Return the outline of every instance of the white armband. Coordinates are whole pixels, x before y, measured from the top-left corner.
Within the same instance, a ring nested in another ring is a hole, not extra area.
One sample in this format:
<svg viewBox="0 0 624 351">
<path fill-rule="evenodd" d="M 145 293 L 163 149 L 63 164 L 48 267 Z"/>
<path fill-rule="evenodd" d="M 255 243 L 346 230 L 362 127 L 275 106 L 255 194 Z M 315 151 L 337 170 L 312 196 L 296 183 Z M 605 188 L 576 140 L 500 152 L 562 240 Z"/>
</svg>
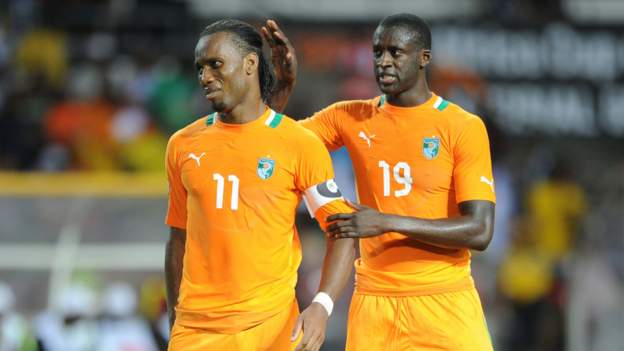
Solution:
<svg viewBox="0 0 624 351">
<path fill-rule="evenodd" d="M 333 179 L 331 179 L 313 186 L 305 190 L 303 194 L 304 201 L 309 212 L 312 218 L 314 217 L 316 212 L 319 208 L 332 201 L 336 200 L 343 199 L 342 195 L 337 185 Z"/>
<path fill-rule="evenodd" d="M 311 302 L 316 302 L 320 304 L 321 304 L 328 314 L 328 316 L 330 316 L 332 312 L 334 303 L 332 299 L 327 293 L 323 292 L 318 292 Z"/>
</svg>

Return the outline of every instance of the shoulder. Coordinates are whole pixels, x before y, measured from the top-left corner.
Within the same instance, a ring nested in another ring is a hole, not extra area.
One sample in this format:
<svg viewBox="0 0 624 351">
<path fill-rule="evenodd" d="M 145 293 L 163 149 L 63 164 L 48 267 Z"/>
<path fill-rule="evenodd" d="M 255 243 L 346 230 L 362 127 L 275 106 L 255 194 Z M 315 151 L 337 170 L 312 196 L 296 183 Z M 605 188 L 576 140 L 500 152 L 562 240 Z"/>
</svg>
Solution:
<svg viewBox="0 0 624 351">
<path fill-rule="evenodd" d="M 368 117 L 373 115 L 377 110 L 379 106 L 383 104 L 383 96 L 378 96 L 372 99 L 360 100 L 350 100 L 340 101 L 328 106 L 320 112 L 331 111 L 336 112 L 350 116 L 359 119 Z"/>
<path fill-rule="evenodd" d="M 288 116 L 284 115 L 281 125 L 282 129 L 281 130 L 286 136 L 299 144 L 305 145 L 308 141 L 320 141 L 314 132 L 311 131 L 293 119 Z"/>
<path fill-rule="evenodd" d="M 186 139 L 191 138 L 210 127 L 207 123 L 212 114 L 200 118 L 191 123 L 177 131 L 169 138 L 169 145 L 174 145 L 181 142 Z"/>
<path fill-rule="evenodd" d="M 448 100 L 442 99 L 442 101 L 437 108 L 434 104 L 434 106 L 441 114 L 444 118 L 448 120 L 453 127 L 457 129 L 462 130 L 469 127 L 485 127 L 483 120 L 477 115 L 472 113 L 465 110 L 460 106 Z M 439 109 L 441 105 L 443 108 Z"/>
<path fill-rule="evenodd" d="M 315 133 L 299 123 L 287 116 L 284 116 L 283 120 L 280 126 L 282 134 L 285 138 L 289 140 L 289 144 L 295 146 L 297 150 L 305 153 L 311 149 L 318 149 L 327 150 L 319 137 Z"/>
</svg>

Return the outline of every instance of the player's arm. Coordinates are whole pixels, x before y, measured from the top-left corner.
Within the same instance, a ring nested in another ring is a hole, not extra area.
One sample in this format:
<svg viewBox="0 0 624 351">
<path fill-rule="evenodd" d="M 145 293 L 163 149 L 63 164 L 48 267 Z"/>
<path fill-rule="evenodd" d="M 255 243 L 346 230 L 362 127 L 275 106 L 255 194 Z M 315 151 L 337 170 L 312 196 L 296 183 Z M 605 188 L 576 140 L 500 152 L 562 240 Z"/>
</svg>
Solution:
<svg viewBox="0 0 624 351">
<path fill-rule="evenodd" d="M 277 111 L 283 111 L 287 104 L 288 100 L 294 89 L 297 73 L 297 61 L 295 51 L 289 40 L 274 20 L 267 20 L 266 24 L 262 27 L 261 31 L 265 39 L 268 43 L 272 51 L 272 61 L 276 76 L 277 83 L 273 91 L 270 106 Z M 340 104 L 334 104 L 323 109 L 317 112 L 312 116 L 299 121 L 301 125 L 315 133 L 320 140 L 325 144 L 326 148 L 332 151 L 337 149 L 344 145 L 341 134 L 341 127 L 340 129 L 343 110 L 338 106 Z"/>
<path fill-rule="evenodd" d="M 357 211 L 351 214 L 339 214 L 328 217 L 329 221 L 338 221 L 328 225 L 328 233 L 334 238 L 356 238 L 376 236 L 388 232 L 397 232 L 408 236 L 424 243 L 445 248 L 467 248 L 475 250 L 485 250 L 492 238 L 495 206 L 493 202 L 482 200 L 473 200 L 459 203 L 460 217 L 430 220 L 413 217 L 385 214 L 366 206 L 356 205 Z"/>
<path fill-rule="evenodd" d="M 460 216 L 441 219 L 426 219 L 404 216 L 385 214 L 370 208 L 360 206 L 355 214 L 343 214 L 330 217 L 330 220 L 341 220 L 329 226 L 328 231 L 333 237 L 368 237 L 382 234 L 386 232 L 399 232 L 424 243 L 446 248 L 467 248 L 477 250 L 485 250 L 492 239 L 495 208 L 495 197 L 488 138 L 484 124 L 479 118 L 473 116 L 465 119 L 454 145 L 453 153 L 454 161 L 453 178 Z"/>
<path fill-rule="evenodd" d="M 303 335 L 296 350 L 319 350 L 324 340 L 327 320 L 333 308 L 333 304 L 346 284 L 351 273 L 353 260 L 355 254 L 354 239 L 332 239 L 326 236 L 327 240 L 327 245 L 319 290 L 312 303 L 301 313 L 293 330 L 292 341 L 296 339 L 302 331 Z M 333 213 L 340 213 L 353 211 L 344 200 L 333 178 L 334 174 L 329 153 L 320 140 L 310 131 L 301 129 L 301 134 L 298 139 L 298 157 L 296 173 L 296 187 L 302 194 L 306 205 L 311 215 L 317 219 L 322 229 L 325 230 L 327 226 L 326 218 Z"/>
<path fill-rule="evenodd" d="M 318 291 L 327 294 L 334 302 L 339 296 L 350 276 L 355 253 L 355 240 L 348 238 L 341 240 L 326 236 L 326 251 L 319 288 Z M 324 232 L 328 227 L 327 218 L 331 215 L 339 213 L 350 213 L 355 210 L 343 199 L 339 189 L 332 178 L 307 190 L 304 195 L 306 204 L 311 213 L 313 213 L 320 226 Z"/>
<path fill-rule="evenodd" d="M 165 223 L 170 227 L 170 234 L 166 245 L 165 256 L 165 277 L 167 297 L 167 305 L 170 327 L 173 327 L 175 320 L 175 308 L 178 302 L 179 289 L 183 272 L 183 260 L 185 252 L 187 211 L 186 207 L 187 193 L 185 188 L 181 180 L 181 173 L 177 162 L 180 156 L 176 146 L 176 134 L 168 142 L 166 154 L 166 168 L 169 187 L 169 194 L 167 214 Z"/>
<path fill-rule="evenodd" d="M 170 235 L 166 245 L 165 264 L 165 276 L 167 299 L 167 306 L 170 328 L 173 327 L 175 320 L 175 310 L 178 300 L 179 291 L 183 268 L 183 260 L 185 252 L 186 230 L 178 228 L 172 227 L 170 229 Z"/>
<path fill-rule="evenodd" d="M 349 238 L 337 239 L 326 236 L 326 251 L 321 274 L 321 279 L 317 293 L 311 304 L 301 314 L 293 330 L 292 341 L 296 340 L 300 332 L 304 331 L 303 337 L 296 350 L 318 350 L 325 339 L 325 333 L 326 323 L 333 309 L 333 302 L 337 300 L 350 277 L 355 256 L 355 240 Z M 344 200 L 335 182 L 331 179 L 307 189 L 304 193 L 304 199 L 310 213 L 314 215 L 323 230 L 327 227 L 326 218 L 332 214 L 349 212 L 354 211 Z"/>
<path fill-rule="evenodd" d="M 270 104 L 273 109 L 282 113 L 286 106 L 289 98 L 295 86 L 297 73 L 297 61 L 294 48 L 291 44 L 286 36 L 274 20 L 267 20 L 265 25 L 261 29 L 261 33 L 271 48 L 272 56 L 272 61 L 276 76 L 277 81 L 272 95 Z"/>
</svg>

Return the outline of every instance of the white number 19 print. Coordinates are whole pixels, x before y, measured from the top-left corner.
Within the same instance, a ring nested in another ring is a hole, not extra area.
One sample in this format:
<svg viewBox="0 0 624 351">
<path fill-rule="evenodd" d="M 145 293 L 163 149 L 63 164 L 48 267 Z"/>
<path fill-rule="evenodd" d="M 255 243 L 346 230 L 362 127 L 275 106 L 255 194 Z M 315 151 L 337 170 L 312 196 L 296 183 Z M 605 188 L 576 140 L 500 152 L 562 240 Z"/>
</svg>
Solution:
<svg viewBox="0 0 624 351">
<path fill-rule="evenodd" d="M 396 183 L 403 186 L 403 188 L 398 190 L 394 190 L 394 196 L 397 197 L 407 196 L 410 192 L 412 187 L 411 171 L 409 165 L 405 162 L 400 161 L 393 168 L 393 176 Z M 390 173 L 390 166 L 385 160 L 380 160 L 378 164 L 383 170 L 383 195 L 387 197 L 391 196 Z"/>
</svg>

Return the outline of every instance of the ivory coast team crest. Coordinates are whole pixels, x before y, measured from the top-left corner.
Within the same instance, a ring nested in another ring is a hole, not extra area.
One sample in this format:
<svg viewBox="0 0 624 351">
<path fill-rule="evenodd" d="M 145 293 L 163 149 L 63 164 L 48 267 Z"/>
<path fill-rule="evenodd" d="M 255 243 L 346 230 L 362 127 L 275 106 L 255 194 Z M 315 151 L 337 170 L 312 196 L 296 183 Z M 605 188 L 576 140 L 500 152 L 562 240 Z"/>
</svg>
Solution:
<svg viewBox="0 0 624 351">
<path fill-rule="evenodd" d="M 275 160 L 267 158 L 260 158 L 258 162 L 257 169 L 257 173 L 260 178 L 265 180 L 269 178 L 273 175 L 275 167 Z"/>
<path fill-rule="evenodd" d="M 423 138 L 423 155 L 424 155 L 426 159 L 431 160 L 437 157 L 439 153 L 440 145 L 440 141 L 439 137 L 434 136 L 432 137 L 427 137 Z"/>
</svg>

